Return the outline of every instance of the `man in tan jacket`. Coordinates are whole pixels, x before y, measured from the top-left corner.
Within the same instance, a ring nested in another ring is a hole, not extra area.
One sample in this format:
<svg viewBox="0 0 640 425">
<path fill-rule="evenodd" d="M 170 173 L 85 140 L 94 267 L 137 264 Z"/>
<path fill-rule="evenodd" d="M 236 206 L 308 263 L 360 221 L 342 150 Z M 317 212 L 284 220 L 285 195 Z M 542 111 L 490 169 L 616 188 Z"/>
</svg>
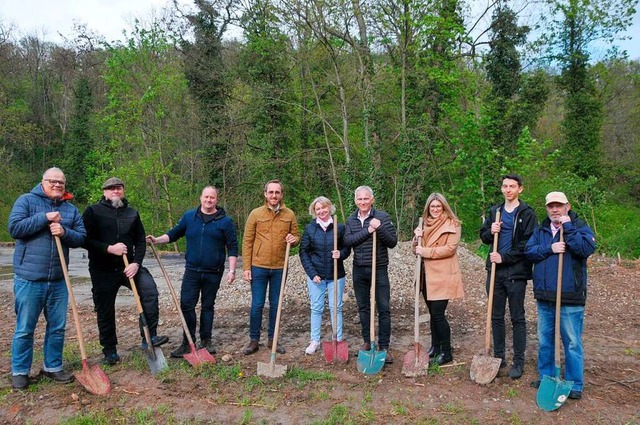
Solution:
<svg viewBox="0 0 640 425">
<path fill-rule="evenodd" d="M 264 190 L 265 204 L 251 211 L 246 223 L 242 247 L 243 279 L 251 284 L 252 302 L 250 314 L 250 342 L 243 351 L 246 356 L 258 352 L 262 321 L 262 316 L 268 288 L 269 303 L 268 347 L 271 348 L 279 299 L 287 242 L 293 246 L 297 245 L 300 239 L 295 213 L 282 203 L 284 188 L 280 180 L 273 180 L 266 183 Z M 285 354 L 284 348 L 278 344 L 276 349 L 279 354 Z"/>
</svg>

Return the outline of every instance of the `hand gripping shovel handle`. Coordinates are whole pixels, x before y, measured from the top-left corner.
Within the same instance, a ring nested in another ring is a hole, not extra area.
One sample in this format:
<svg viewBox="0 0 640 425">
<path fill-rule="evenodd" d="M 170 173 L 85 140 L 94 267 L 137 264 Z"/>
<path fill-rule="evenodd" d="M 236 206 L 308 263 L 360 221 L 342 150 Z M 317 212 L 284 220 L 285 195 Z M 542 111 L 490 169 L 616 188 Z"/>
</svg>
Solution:
<svg viewBox="0 0 640 425">
<path fill-rule="evenodd" d="M 485 353 L 487 356 L 490 354 L 491 340 L 490 342 L 491 332 L 491 319 L 493 304 L 494 295 L 494 291 L 496 272 L 496 262 L 491 262 L 491 266 L 489 290 L 488 301 L 487 314 L 485 332 Z M 499 233 L 494 233 L 493 248 L 492 252 L 497 252 L 498 247 L 498 243 Z M 500 222 L 501 213 L 499 209 L 496 211 L 495 224 Z"/>
<path fill-rule="evenodd" d="M 555 313 L 555 324 L 554 347 L 554 361 L 556 374 L 559 379 L 560 363 L 560 323 L 561 309 L 562 287 L 563 263 L 564 253 L 559 253 L 558 265 L 557 280 L 556 306 Z M 561 226 L 559 230 L 560 232 L 559 241 L 564 243 L 563 226 Z"/>
<path fill-rule="evenodd" d="M 153 346 L 149 329 L 136 285 L 134 279 L 131 277 L 129 277 L 129 282 L 133 293 L 143 330 L 146 342 L 147 342 L 147 350 L 152 359 L 156 361 L 156 356 L 155 351 Z M 122 256 L 125 268 L 129 267 L 129 262 L 126 254 Z"/>
</svg>

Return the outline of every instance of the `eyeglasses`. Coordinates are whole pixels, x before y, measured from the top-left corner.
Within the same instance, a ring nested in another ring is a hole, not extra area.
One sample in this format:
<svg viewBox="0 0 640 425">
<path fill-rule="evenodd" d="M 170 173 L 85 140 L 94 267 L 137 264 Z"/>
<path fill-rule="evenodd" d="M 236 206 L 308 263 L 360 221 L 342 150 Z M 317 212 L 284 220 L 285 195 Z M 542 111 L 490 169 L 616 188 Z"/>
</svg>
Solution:
<svg viewBox="0 0 640 425">
<path fill-rule="evenodd" d="M 430 205 L 429 208 L 432 209 L 441 209 L 444 207 L 441 205 Z"/>
<path fill-rule="evenodd" d="M 43 179 L 46 181 L 52 186 L 58 185 L 61 186 L 65 186 L 67 182 L 58 180 L 50 179 Z"/>
</svg>

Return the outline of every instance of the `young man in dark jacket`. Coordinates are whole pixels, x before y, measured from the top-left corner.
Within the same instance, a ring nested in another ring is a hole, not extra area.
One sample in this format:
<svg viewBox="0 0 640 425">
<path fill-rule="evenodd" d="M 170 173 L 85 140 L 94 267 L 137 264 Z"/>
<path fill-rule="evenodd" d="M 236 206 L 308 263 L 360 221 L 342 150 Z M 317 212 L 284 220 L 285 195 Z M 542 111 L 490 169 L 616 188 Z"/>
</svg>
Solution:
<svg viewBox="0 0 640 425">
<path fill-rule="evenodd" d="M 73 381 L 73 374 L 63 371 L 63 352 L 68 302 L 68 294 L 55 237 L 60 238 L 65 259 L 68 265 L 70 247 L 75 248 L 82 246 L 86 232 L 77 208 L 69 202 L 74 196 L 66 191 L 66 177 L 59 168 L 50 168 L 44 174 L 41 182 L 28 193 L 20 196 L 14 204 L 9 217 L 8 228 L 11 237 L 15 239 L 15 249 L 13 259 L 14 281 L 14 305 L 16 316 L 16 325 L 11 348 L 12 387 L 21 390 L 27 389 L 29 384 L 28 376 L 32 365 L 33 355 L 34 334 L 40 315 L 43 311 L 47 322 L 44 340 L 44 354 L 42 374 L 56 382 L 67 383 Z"/>
<path fill-rule="evenodd" d="M 359 186 L 355 192 L 355 203 L 358 209 L 349 216 L 345 224 L 344 245 L 353 249 L 353 285 L 358 306 L 364 344 L 362 350 L 367 351 L 371 349 L 370 333 L 370 299 L 371 281 L 372 273 L 373 233 L 377 231 L 376 264 L 376 306 L 378 310 L 379 333 L 378 340 L 380 350 L 387 351 L 385 363 L 393 363 L 393 358 L 388 351 L 390 342 L 391 330 L 390 297 L 390 284 L 388 274 L 388 249 L 397 246 L 397 235 L 390 216 L 385 212 L 373 208 L 374 198 L 372 189 L 367 186 Z"/>
<path fill-rule="evenodd" d="M 216 352 L 212 338 L 215 302 L 225 268 L 227 254 L 229 259 L 229 270 L 227 276 L 227 283 L 232 283 L 235 279 L 235 271 L 238 253 L 238 243 L 234 224 L 223 208 L 217 206 L 218 200 L 218 189 L 212 186 L 206 186 L 200 195 L 200 206 L 186 212 L 171 230 L 159 237 L 150 236 L 146 238 L 155 243 L 164 243 L 173 242 L 186 235 L 187 242 L 185 271 L 182 282 L 180 306 L 192 339 L 196 341 L 196 332 L 197 318 L 195 308 L 201 298 L 200 328 L 200 341 L 199 348 L 206 348 L 212 355 Z M 190 348 L 185 334 L 182 343 L 177 349 L 171 352 L 171 356 L 180 358 L 189 353 Z"/>
<path fill-rule="evenodd" d="M 168 337 L 156 335 L 159 317 L 158 292 L 155 281 L 147 269 L 142 264 L 146 250 L 145 231 L 138 212 L 130 206 L 125 198 L 124 182 L 120 178 L 111 177 L 103 185 L 103 197 L 99 202 L 88 207 L 82 215 L 87 233 L 84 247 L 87 249 L 89 257 L 89 270 L 92 282 L 93 299 L 97 314 L 100 342 L 104 356 L 103 363 L 112 365 L 118 362 L 115 311 L 115 301 L 120 286 L 130 287 L 129 279 L 132 277 L 139 293 L 145 316 L 154 346 L 160 346 L 168 341 Z M 146 350 L 146 341 L 141 327 L 142 347 Z M 130 265 L 125 268 L 123 255 L 126 255 Z"/>
<path fill-rule="evenodd" d="M 582 341 L 582 335 L 587 289 L 587 259 L 596 249 L 594 234 L 588 225 L 573 212 L 566 196 L 561 192 L 551 192 L 546 197 L 546 207 L 548 216 L 527 243 L 525 252 L 528 259 L 534 263 L 533 284 L 538 313 L 538 367 L 539 379 L 531 383 L 537 389 L 543 376 L 554 377 L 554 357 L 555 309 L 559 259 L 559 254 L 563 254 L 560 335 L 564 346 L 565 368 L 565 380 L 574 382 L 568 397 L 574 399 L 581 399 L 584 383 L 584 353 Z M 561 227 L 565 242 L 560 242 L 560 231 Z"/>
<path fill-rule="evenodd" d="M 534 210 L 518 198 L 524 189 L 521 176 L 514 174 L 509 174 L 502 177 L 501 191 L 505 199 L 504 203 L 492 207 L 480 230 L 480 237 L 483 243 L 491 245 L 495 234 L 498 234 L 498 249 L 496 253 L 490 252 L 485 266 L 488 272 L 486 283 L 487 293 L 489 293 L 491 263 L 496 263 L 496 272 L 493 301 L 492 322 L 492 329 L 494 345 L 494 356 L 502 359 L 501 368 L 506 366 L 505 331 L 505 309 L 508 300 L 511 320 L 513 328 L 513 348 L 514 352 L 513 363 L 508 375 L 513 379 L 518 379 L 522 376 L 524 369 L 526 342 L 526 322 L 524 304 L 527 282 L 532 276 L 532 265 L 525 257 L 524 251 L 527 242 L 537 227 L 537 220 Z M 495 223 L 496 213 L 499 209 L 501 216 L 500 223 Z"/>
</svg>

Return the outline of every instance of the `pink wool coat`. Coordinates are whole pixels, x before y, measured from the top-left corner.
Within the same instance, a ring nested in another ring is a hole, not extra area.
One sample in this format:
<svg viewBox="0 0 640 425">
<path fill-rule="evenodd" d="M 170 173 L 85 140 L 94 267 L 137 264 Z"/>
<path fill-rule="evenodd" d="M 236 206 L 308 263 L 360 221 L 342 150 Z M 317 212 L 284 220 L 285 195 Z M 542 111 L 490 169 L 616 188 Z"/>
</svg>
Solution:
<svg viewBox="0 0 640 425">
<path fill-rule="evenodd" d="M 462 278 L 457 253 L 457 249 L 461 234 L 461 225 L 448 218 L 447 222 L 425 240 L 422 241 L 422 246 L 427 248 L 422 250 L 422 254 L 426 280 L 427 300 L 446 300 L 464 297 Z M 426 221 L 423 230 L 426 228 Z"/>
</svg>

